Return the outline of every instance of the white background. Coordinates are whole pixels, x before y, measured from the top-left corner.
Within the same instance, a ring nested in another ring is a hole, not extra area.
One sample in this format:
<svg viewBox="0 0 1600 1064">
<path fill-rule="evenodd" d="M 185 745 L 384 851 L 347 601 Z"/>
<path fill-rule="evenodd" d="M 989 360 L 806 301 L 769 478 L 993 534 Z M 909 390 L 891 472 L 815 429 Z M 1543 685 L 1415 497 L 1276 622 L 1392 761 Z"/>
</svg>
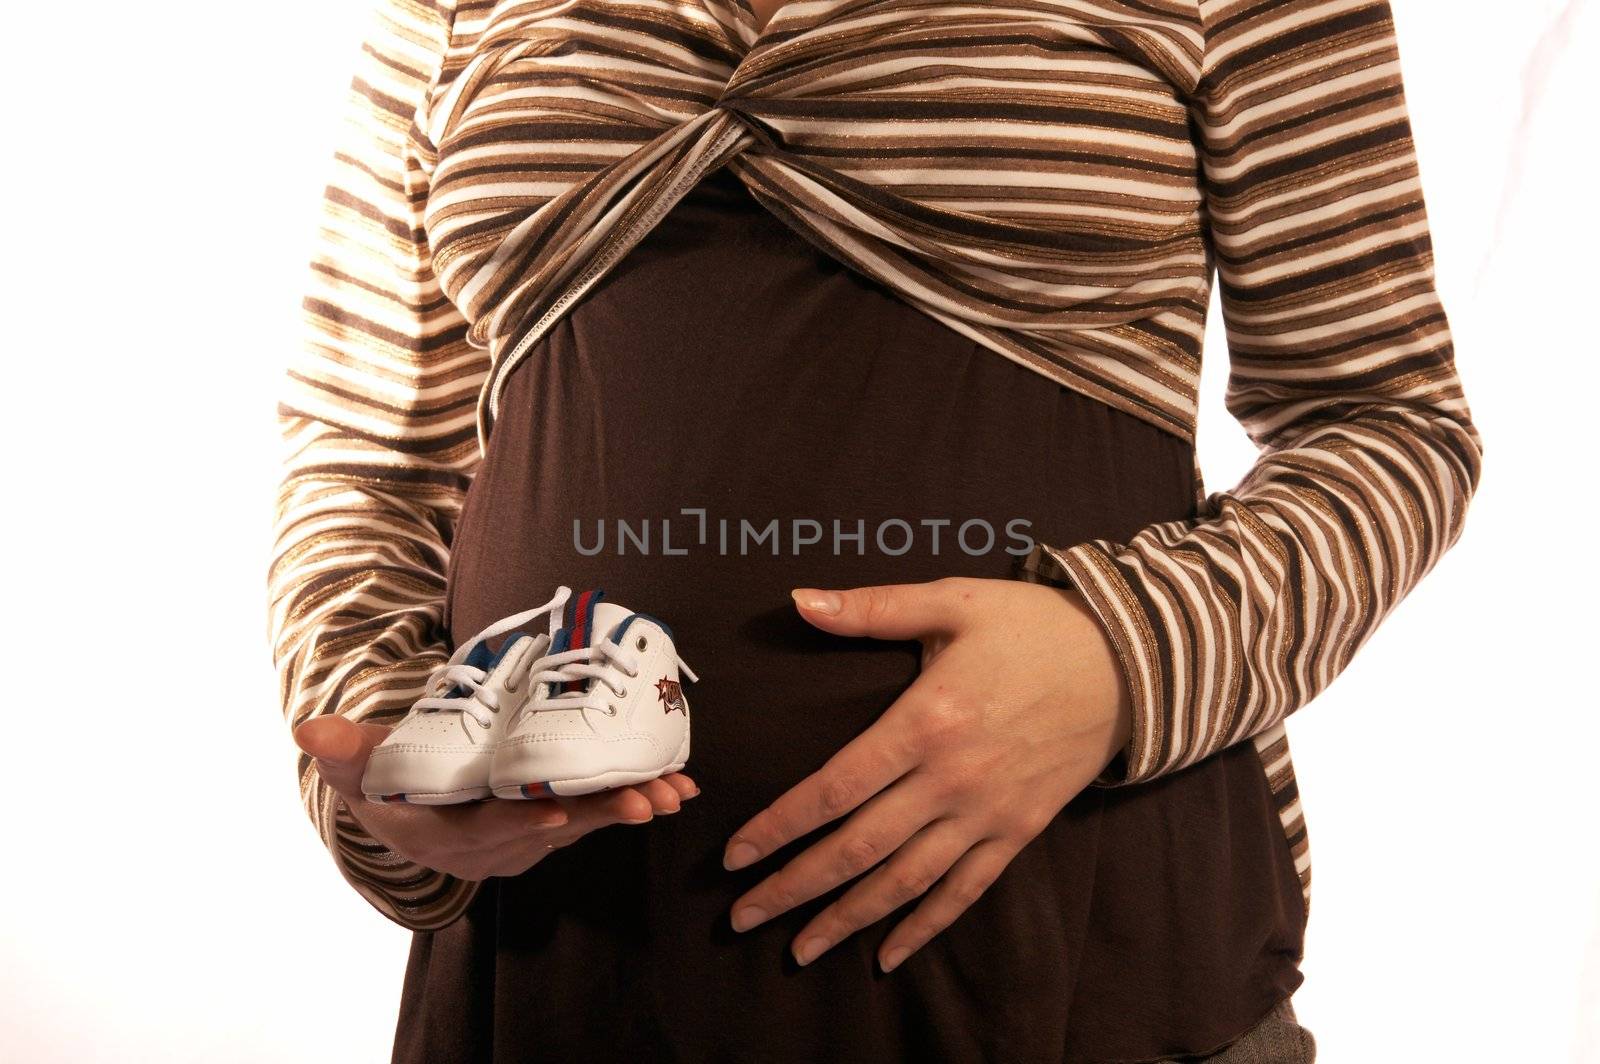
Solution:
<svg viewBox="0 0 1600 1064">
<path fill-rule="evenodd" d="M 8 237 L 4 376 L 9 495 L 4 577 L 11 698 L 0 932 L 0 1058 L 22 1061 L 387 1061 L 409 934 L 379 917 L 338 875 L 300 809 L 265 638 L 264 586 L 277 455 L 273 388 L 291 343 L 316 209 L 369 0 L 278 0 L 274 4 L 48 5 L 13 23 L 4 185 Z M 1470 404 L 1485 440 L 1485 475 L 1461 540 L 1328 691 L 1290 721 L 1316 870 L 1304 984 L 1294 1000 L 1325 1061 L 1600 1061 L 1600 847 L 1596 847 L 1597 702 L 1594 693 L 1593 415 L 1600 407 L 1595 172 L 1597 16 L 1584 0 L 1393 0 L 1443 292 Z M 1200 442 L 1208 487 L 1234 484 L 1254 453 L 1220 403 L 1226 368 L 1220 316 L 1214 313 Z"/>
</svg>

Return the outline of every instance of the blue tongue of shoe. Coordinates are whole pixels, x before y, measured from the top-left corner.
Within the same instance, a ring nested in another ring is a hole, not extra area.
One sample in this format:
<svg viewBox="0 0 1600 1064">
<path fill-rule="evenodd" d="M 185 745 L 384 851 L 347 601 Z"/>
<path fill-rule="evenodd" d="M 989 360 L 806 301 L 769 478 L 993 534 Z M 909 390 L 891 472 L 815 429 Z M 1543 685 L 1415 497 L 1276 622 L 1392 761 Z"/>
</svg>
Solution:
<svg viewBox="0 0 1600 1064">
<path fill-rule="evenodd" d="M 531 637 L 525 633 L 513 632 L 507 636 L 503 645 L 498 651 L 491 651 L 487 640 L 477 643 L 462 662 L 467 665 L 483 670 L 486 674 L 494 669 L 516 644 Z M 460 685 L 455 685 L 443 697 L 452 698 L 460 698 L 469 695 L 468 689 Z"/>
<path fill-rule="evenodd" d="M 656 624 L 669 638 L 673 635 L 669 627 L 657 618 L 641 613 L 631 612 L 613 603 L 603 602 L 605 595 L 604 590 L 596 588 L 571 597 L 564 610 L 560 627 L 553 633 L 548 653 L 553 655 L 568 650 L 585 648 L 593 644 L 597 638 L 610 638 L 618 641 L 634 621 L 644 619 Z"/>
</svg>

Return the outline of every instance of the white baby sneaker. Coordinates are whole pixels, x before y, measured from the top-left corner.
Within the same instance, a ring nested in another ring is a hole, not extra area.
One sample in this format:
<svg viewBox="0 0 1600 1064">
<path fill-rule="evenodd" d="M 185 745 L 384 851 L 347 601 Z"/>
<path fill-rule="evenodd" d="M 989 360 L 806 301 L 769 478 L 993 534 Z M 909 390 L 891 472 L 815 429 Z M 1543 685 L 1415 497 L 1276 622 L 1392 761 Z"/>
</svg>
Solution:
<svg viewBox="0 0 1600 1064">
<path fill-rule="evenodd" d="M 683 768 L 690 751 L 690 715 L 679 677 L 698 678 L 677 655 L 672 634 L 662 621 L 603 600 L 603 592 L 597 589 L 576 595 L 567 603 L 565 625 L 555 632 L 545 657 L 532 665 L 530 694 L 494 751 L 490 776 L 492 794 L 505 799 L 579 795 L 646 781 Z"/>
<path fill-rule="evenodd" d="M 570 589 L 562 586 L 550 601 L 539 607 L 500 620 L 457 648 L 448 661 L 430 674 L 425 694 L 369 757 L 362 782 L 363 793 L 371 801 L 443 805 L 490 798 L 489 777 L 495 743 L 506 733 L 508 722 L 533 689 L 528 674 L 547 649 L 562 620 Z M 489 639 L 525 625 L 546 613 L 550 614 L 549 632 L 511 634 L 497 652 L 489 650 Z"/>
</svg>

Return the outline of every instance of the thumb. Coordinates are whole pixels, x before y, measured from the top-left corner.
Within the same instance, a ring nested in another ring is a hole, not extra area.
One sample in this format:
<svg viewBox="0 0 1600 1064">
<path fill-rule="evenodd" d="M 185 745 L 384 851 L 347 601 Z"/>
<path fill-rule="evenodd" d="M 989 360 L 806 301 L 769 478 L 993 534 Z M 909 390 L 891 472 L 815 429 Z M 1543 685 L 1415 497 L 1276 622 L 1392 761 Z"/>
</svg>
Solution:
<svg viewBox="0 0 1600 1064">
<path fill-rule="evenodd" d="M 890 639 L 919 639 L 952 631 L 956 624 L 955 594 L 950 585 L 942 580 L 928 583 L 870 586 L 845 590 L 795 589 L 792 596 L 801 615 L 815 627 L 835 634 Z"/>
<path fill-rule="evenodd" d="M 358 724 L 334 713 L 310 719 L 294 729 L 293 736 L 300 749 L 313 758 L 318 772 L 329 785 L 349 799 L 361 795 L 360 783 L 370 753 L 389 733 L 389 727 L 373 724 Z"/>
</svg>

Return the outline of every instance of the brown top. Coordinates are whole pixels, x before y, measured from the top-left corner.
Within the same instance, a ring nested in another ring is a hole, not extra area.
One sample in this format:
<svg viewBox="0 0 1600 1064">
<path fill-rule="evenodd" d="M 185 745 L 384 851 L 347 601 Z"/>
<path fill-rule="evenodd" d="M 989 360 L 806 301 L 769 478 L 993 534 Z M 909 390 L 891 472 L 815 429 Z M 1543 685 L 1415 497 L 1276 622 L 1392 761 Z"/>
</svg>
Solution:
<svg viewBox="0 0 1600 1064">
<path fill-rule="evenodd" d="M 835 638 L 808 628 L 791 609 L 789 588 L 1014 575 L 1016 534 L 1059 543 L 1127 535 L 1149 523 L 1193 514 L 1193 456 L 1187 442 L 997 356 L 822 253 L 758 204 L 730 171 L 708 175 L 543 340 L 512 376 L 451 550 L 448 619 L 457 640 L 547 595 L 556 584 L 605 587 L 609 599 L 664 618 L 702 680 L 691 688 L 693 747 L 688 769 L 703 791 L 679 813 L 640 827 L 609 827 L 557 852 L 520 877 L 486 881 L 462 920 L 415 936 L 398 1029 L 395 1060 L 1107 1061 L 1210 1051 L 1241 1034 L 1298 985 L 1304 914 L 1299 882 L 1256 746 L 1247 742 L 1147 784 L 1089 789 L 1073 801 L 955 924 L 885 977 L 873 959 L 888 921 L 851 937 L 802 970 L 786 947 L 835 891 L 740 935 L 727 922 L 733 899 L 830 830 L 811 835 L 753 868 L 730 874 L 719 863 L 727 835 L 861 732 L 917 674 L 916 644 Z M 740 546 L 741 521 L 779 537 Z"/>
<path fill-rule="evenodd" d="M 748 0 L 545 0 L 515 3 L 379 0 L 359 51 L 305 281 L 304 336 L 278 389 L 285 450 L 269 575 L 270 631 L 284 714 L 292 725 L 326 713 L 382 723 L 403 716 L 451 650 L 440 623 L 449 546 L 501 387 L 524 350 L 713 163 L 724 160 L 769 211 L 933 318 L 1069 388 L 1191 440 L 1213 280 L 1228 339 L 1227 409 L 1263 452 L 1240 481 L 1204 495 L 1184 521 L 1146 525 L 1124 540 L 1040 541 L 1032 571 L 1079 588 L 1117 650 L 1134 706 L 1131 739 L 1102 782 L 1142 785 L 1250 739 L 1261 752 L 1308 905 L 1313 869 L 1284 723 L 1332 681 L 1457 539 L 1481 472 L 1482 446 L 1455 369 L 1451 330 L 1433 284 L 1432 249 L 1388 0 L 1098 0 L 1094 3 L 822 0 L 785 4 L 763 29 Z M 441 929 L 462 914 L 478 887 L 389 851 L 365 831 L 301 755 L 297 765 L 302 801 L 340 872 L 381 914 L 412 930 Z M 1044 457 L 1017 447 L 1003 458 L 1034 472 Z"/>
</svg>

